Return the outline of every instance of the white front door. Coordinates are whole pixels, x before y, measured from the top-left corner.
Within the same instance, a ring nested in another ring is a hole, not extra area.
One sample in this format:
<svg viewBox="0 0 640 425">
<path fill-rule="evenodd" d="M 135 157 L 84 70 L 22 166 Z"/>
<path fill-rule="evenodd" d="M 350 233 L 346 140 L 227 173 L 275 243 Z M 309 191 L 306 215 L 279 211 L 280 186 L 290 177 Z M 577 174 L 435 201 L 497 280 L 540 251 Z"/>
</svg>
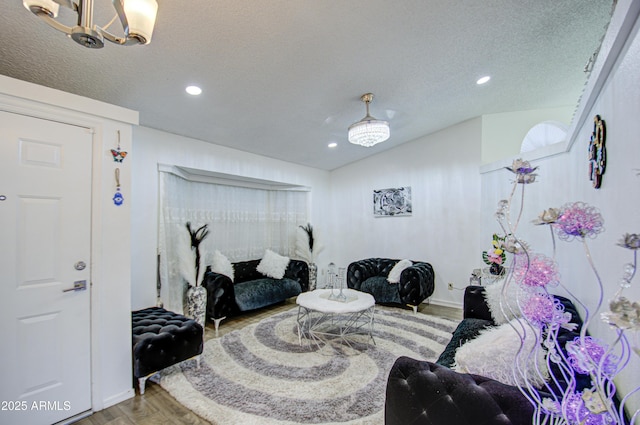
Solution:
<svg viewBox="0 0 640 425">
<path fill-rule="evenodd" d="M 86 128 L 0 111 L 0 404 L 0 424 L 52 424 L 91 409 L 90 340 L 90 253 L 92 136 Z M 85 284 L 87 289 L 71 289 Z"/>
</svg>

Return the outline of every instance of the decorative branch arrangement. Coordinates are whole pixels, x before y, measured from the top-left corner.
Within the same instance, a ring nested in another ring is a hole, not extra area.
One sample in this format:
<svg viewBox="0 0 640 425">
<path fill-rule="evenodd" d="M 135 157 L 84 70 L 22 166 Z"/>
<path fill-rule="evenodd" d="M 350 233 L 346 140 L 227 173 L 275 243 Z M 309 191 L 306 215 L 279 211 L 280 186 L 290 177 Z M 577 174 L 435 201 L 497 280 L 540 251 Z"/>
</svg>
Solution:
<svg viewBox="0 0 640 425">
<path fill-rule="evenodd" d="M 306 227 L 301 225 L 299 227 L 302 231 L 303 238 L 299 237 L 296 242 L 296 254 L 301 258 L 310 264 L 314 263 L 315 255 L 322 251 L 323 247 L 318 244 L 314 235 L 314 230 L 311 224 L 307 223 Z"/>
<path fill-rule="evenodd" d="M 200 286 L 200 277 L 201 261 L 200 246 L 201 242 L 205 239 L 209 232 L 206 224 L 197 229 L 192 229 L 190 222 L 186 222 L 186 227 L 188 231 L 190 236 L 191 246 L 192 251 L 195 251 L 195 282 L 193 286 Z M 189 287 L 191 284 L 189 281 Z"/>
<path fill-rule="evenodd" d="M 307 226 L 298 226 L 303 230 L 304 230 L 308 237 L 308 241 L 309 253 L 313 253 L 314 242 L 313 229 L 313 228 L 310 223 L 307 223 Z"/>
<path fill-rule="evenodd" d="M 566 204 L 559 208 L 550 208 L 539 215 L 533 224 L 549 226 L 553 245 L 553 259 L 532 251 L 528 245 L 517 237 L 517 228 L 523 212 L 525 186 L 536 181 L 535 169 L 527 161 L 517 160 L 507 169 L 515 174 L 512 190 L 508 199 L 499 202 L 496 218 L 506 236 L 501 244 L 504 250 L 513 254 L 509 271 L 502 289 L 501 308 L 508 319 L 522 317 L 534 330 L 533 337 L 537 340 L 532 351 L 525 350 L 524 339 L 532 337 L 530 328 L 510 322 L 522 341 L 521 347 L 513 368 L 514 376 L 522 377 L 526 385 L 520 385 L 521 391 L 535 407 L 534 424 L 573 425 L 625 424 L 625 406 L 630 397 L 640 391 L 638 386 L 619 401 L 614 380 L 628 364 L 633 353 L 640 355 L 640 349 L 629 342 L 626 334 L 640 331 L 640 305 L 623 297 L 622 292 L 630 286 L 636 270 L 637 251 L 640 247 L 640 235 L 627 233 L 617 245 L 633 251 L 633 262 L 626 265 L 621 285 L 610 304 L 610 311 L 603 313 L 601 318 L 612 327 L 616 337 L 611 345 L 587 335 L 588 327 L 603 304 L 603 285 L 586 242 L 603 231 L 603 219 L 596 208 L 580 202 Z M 586 257 L 595 277 L 595 284 L 584 291 L 595 291 L 598 301 L 591 309 L 561 283 L 555 259 L 556 247 L 554 233 L 562 242 L 578 241 L 583 245 Z M 577 325 L 571 322 L 571 316 L 549 291 L 550 287 L 561 287 L 585 312 L 584 322 L 578 337 L 565 343 L 563 351 L 559 333 L 561 329 L 575 330 Z M 537 377 L 520 367 L 522 363 L 539 355 L 545 358 L 546 368 L 536 367 Z M 521 200 L 516 220 L 511 219 L 514 195 L 518 186 L 522 187 Z M 507 299 L 513 292 L 508 287 L 516 285 L 517 311 Z M 535 387 L 530 383 L 541 381 L 545 382 L 543 389 Z M 629 423 L 634 423 L 640 412 L 636 410 Z M 589 382 L 587 387 L 580 385 L 586 377 Z"/>
</svg>

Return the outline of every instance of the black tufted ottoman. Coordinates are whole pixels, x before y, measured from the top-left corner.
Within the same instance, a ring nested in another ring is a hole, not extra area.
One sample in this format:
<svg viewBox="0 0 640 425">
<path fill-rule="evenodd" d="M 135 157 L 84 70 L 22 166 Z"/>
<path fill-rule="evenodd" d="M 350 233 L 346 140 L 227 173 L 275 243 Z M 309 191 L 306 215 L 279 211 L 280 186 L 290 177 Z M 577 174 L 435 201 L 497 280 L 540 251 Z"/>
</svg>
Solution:
<svg viewBox="0 0 640 425">
<path fill-rule="evenodd" d="M 144 394 L 146 381 L 150 376 L 167 367 L 201 354 L 203 350 L 203 327 L 192 319 L 179 314 L 157 307 L 149 308 L 132 312 L 133 377 L 138 380 L 140 393 Z M 197 360 L 199 365 L 199 356 Z"/>
</svg>

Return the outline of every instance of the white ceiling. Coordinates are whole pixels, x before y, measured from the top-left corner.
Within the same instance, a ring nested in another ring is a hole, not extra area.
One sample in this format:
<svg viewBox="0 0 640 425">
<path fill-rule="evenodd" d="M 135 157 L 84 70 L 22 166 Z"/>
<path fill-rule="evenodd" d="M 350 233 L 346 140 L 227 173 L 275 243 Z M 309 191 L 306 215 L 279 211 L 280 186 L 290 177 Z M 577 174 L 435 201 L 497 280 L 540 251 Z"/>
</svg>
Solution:
<svg viewBox="0 0 640 425">
<path fill-rule="evenodd" d="M 313 0 L 240 1 L 236 0 L 160 0 L 156 27 L 151 45 L 124 47 L 107 43 L 101 50 L 86 49 L 40 21 L 24 8 L 21 0 L 4 1 L 0 21 L 0 74 L 55 88 L 139 111 L 141 125 L 307 166 L 331 170 L 465 120 L 485 114 L 576 105 L 586 79 L 583 68 L 600 43 L 611 13 L 612 0 Z M 360 95 L 373 91 L 372 116 L 390 121 L 391 139 L 370 149 L 348 144 L 346 127 L 366 115 Z M 108 0 L 96 0 L 96 24 L 103 25 L 111 19 L 112 9 Z M 197 84 L 203 88 L 203 95 L 194 98 L 183 92 L 187 84 Z M 474 81 L 486 74 L 493 76 L 488 84 L 478 87 Z M 339 143 L 336 149 L 326 147 L 331 140 Z"/>
</svg>

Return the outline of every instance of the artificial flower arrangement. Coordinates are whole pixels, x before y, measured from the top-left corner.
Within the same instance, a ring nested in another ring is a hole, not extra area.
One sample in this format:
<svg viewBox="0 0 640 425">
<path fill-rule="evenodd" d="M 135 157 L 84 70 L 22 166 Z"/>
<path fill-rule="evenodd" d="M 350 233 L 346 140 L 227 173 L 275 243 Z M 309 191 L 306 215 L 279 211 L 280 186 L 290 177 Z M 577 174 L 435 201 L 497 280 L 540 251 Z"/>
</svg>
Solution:
<svg viewBox="0 0 640 425">
<path fill-rule="evenodd" d="M 505 241 L 505 237 L 501 237 L 494 233 L 492 243 L 493 247 L 488 251 L 483 251 L 482 256 L 483 260 L 486 264 L 490 266 L 490 273 L 494 275 L 502 275 L 504 272 L 504 265 L 506 261 L 506 255 L 503 248 L 503 245 Z"/>
<path fill-rule="evenodd" d="M 634 352 L 640 356 L 640 348 L 629 341 L 628 334 L 633 332 L 637 336 L 640 326 L 640 304 L 629 300 L 621 294 L 630 286 L 636 270 L 637 251 L 640 247 L 640 234 L 626 234 L 617 245 L 633 251 L 633 263 L 626 264 L 621 286 L 609 304 L 610 310 L 600 315 L 616 334 L 615 342 L 609 345 L 587 334 L 588 326 L 602 306 L 603 286 L 588 248 L 587 239 L 595 237 L 604 230 L 603 219 L 597 209 L 581 202 L 569 203 L 559 208 L 550 208 L 541 213 L 533 224 L 549 226 L 554 248 L 554 258 L 533 252 L 528 245 L 517 237 L 517 229 L 522 211 L 517 214 L 517 220 L 511 221 L 511 205 L 517 186 L 521 184 L 523 200 L 525 186 L 536 181 L 535 168 L 519 158 L 507 169 L 516 175 L 509 199 L 500 201 L 496 217 L 507 238 L 497 240 L 500 249 L 514 254 L 502 291 L 501 307 L 507 318 L 522 317 L 535 331 L 536 343 L 532 352 L 524 350 L 524 342 L 514 364 L 513 373 L 524 378 L 527 383 L 537 381 L 518 366 L 522 359 L 536 357 L 542 349 L 549 371 L 536 370 L 547 382 L 543 392 L 529 383 L 519 387 L 535 408 L 533 424 L 574 425 L 634 424 L 640 410 L 633 413 L 629 423 L 625 419 L 625 406 L 630 397 L 640 390 L 640 385 L 618 401 L 614 379 L 625 368 Z M 595 277 L 595 291 L 599 291 L 600 302 L 591 311 L 561 283 L 555 259 L 555 234 L 562 241 L 578 241 L 583 244 L 587 258 Z M 571 316 L 548 290 L 554 287 L 561 287 L 585 309 L 585 320 L 578 337 L 562 346 L 557 333 L 562 328 L 575 330 L 577 325 L 570 322 Z M 514 311 L 505 298 L 510 285 L 517 285 L 517 304 L 519 312 Z M 590 376 L 592 387 L 577 390 L 577 375 Z M 511 324 L 523 343 L 527 333 L 526 327 Z M 564 380 L 569 384 L 559 392 L 551 390 L 551 386 L 558 388 L 558 380 Z M 494 251 L 486 254 L 486 260 L 496 259 L 498 246 L 494 243 Z M 559 376 L 549 375 L 552 362 Z"/>
</svg>

